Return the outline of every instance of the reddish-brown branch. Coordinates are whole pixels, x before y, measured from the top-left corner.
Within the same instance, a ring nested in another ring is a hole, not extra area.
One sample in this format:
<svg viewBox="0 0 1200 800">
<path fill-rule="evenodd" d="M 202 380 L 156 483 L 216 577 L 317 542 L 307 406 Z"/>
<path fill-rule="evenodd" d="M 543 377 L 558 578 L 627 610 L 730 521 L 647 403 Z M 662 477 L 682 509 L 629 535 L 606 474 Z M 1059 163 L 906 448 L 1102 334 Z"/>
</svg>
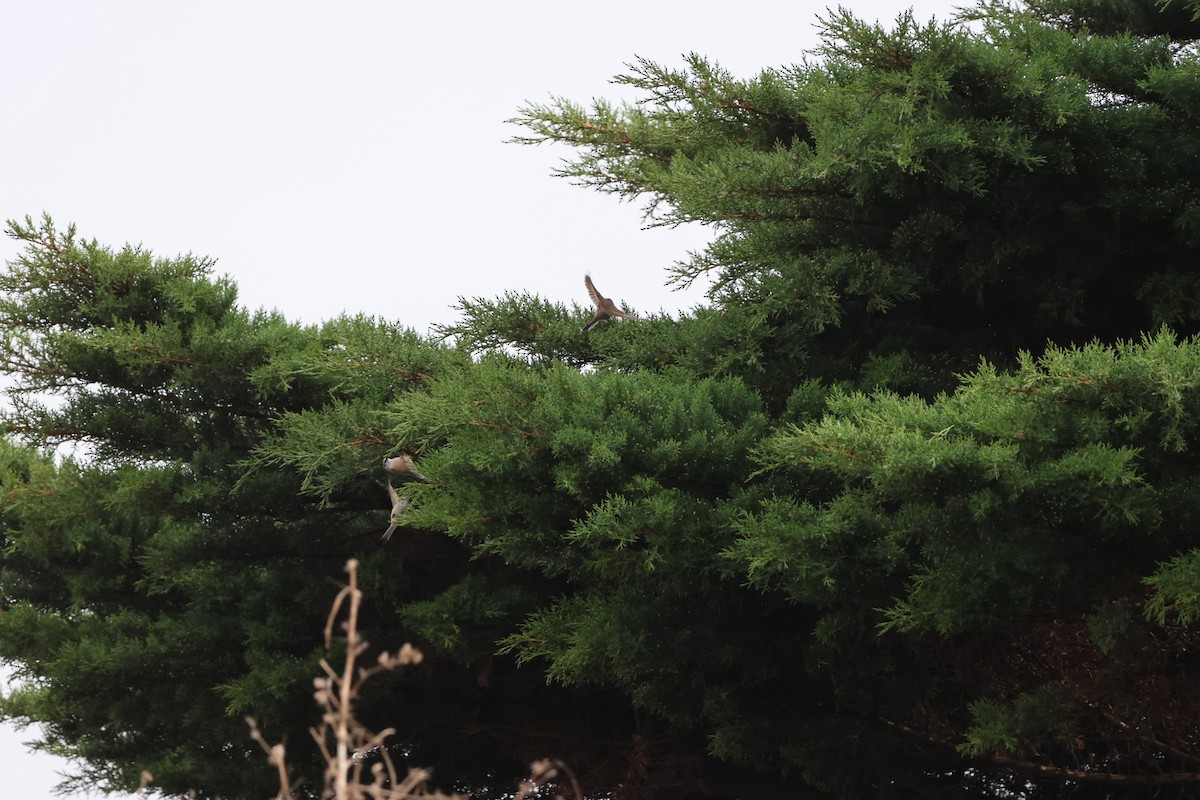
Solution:
<svg viewBox="0 0 1200 800">
<path fill-rule="evenodd" d="M 152 354 L 155 358 L 165 363 L 183 366 L 190 366 L 193 362 L 189 359 L 180 356 L 169 354 L 158 348 L 147 345 L 133 344 L 130 349 L 135 352 Z"/>
<path fill-rule="evenodd" d="M 469 424 L 479 427 L 498 430 L 513 431 L 519 433 L 527 438 L 540 438 L 542 434 L 539 430 L 535 428 L 531 431 L 522 429 L 510 424 L 504 424 L 492 423 L 481 420 L 471 420 Z"/>
<path fill-rule="evenodd" d="M 1107 783 L 1141 785 L 1172 785 L 1188 783 L 1200 783 L 1200 772 L 1170 772 L 1132 775 L 1128 774 L 1095 772 L 1041 764 L 1000 755 L 986 755 L 976 759 L 1008 768 L 1025 775 L 1049 777 L 1058 779 L 1091 783 Z"/>
</svg>

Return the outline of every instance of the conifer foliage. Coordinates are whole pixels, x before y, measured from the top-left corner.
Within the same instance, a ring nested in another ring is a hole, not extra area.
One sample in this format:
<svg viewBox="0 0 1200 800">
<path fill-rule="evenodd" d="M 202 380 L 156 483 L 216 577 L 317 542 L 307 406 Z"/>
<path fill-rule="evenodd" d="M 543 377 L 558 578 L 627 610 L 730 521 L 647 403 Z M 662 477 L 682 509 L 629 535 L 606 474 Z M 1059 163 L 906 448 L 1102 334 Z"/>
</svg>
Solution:
<svg viewBox="0 0 1200 800">
<path fill-rule="evenodd" d="M 134 789 L 145 769 L 169 795 L 268 797 L 279 783 L 241 720 L 252 715 L 268 741 L 286 738 L 298 796 L 318 796 L 323 760 L 302 733 L 312 725 L 311 677 L 325 652 L 320 626 L 347 559 L 357 559 L 361 628 L 384 653 L 411 642 L 426 656 L 418 666 L 375 677 L 358 705 L 365 728 L 395 730 L 388 761 L 433 768 L 433 784 L 481 797 L 506 795 L 533 758 L 566 763 L 587 793 L 624 798 L 753 797 L 1183 797 L 1200 790 L 1200 223 L 1200 2 L 1036 0 L 1020 6 L 988 1 L 948 22 L 867 24 L 840 10 L 823 20 L 824 46 L 806 62 L 740 81 L 699 55 L 675 69 L 637 60 L 620 79 L 645 97 L 634 107 L 554 101 L 522 110 L 523 141 L 573 145 L 563 176 L 644 203 L 653 224 L 708 223 L 714 243 L 674 268 L 676 281 L 712 280 L 709 305 L 677 320 L 657 315 L 582 330 L 593 309 L 558 305 L 515 288 L 502 298 L 459 298 L 459 317 L 434 340 L 382 321 L 347 316 L 310 327 L 244 308 L 206 259 L 103 247 L 43 219 L 9 223 L 26 250 L 0 277 L 0 360 L 13 383 L 0 452 L 0 655 L 24 681 L 0 705 L 5 716 L 44 725 L 43 747 L 77 758 L 79 782 Z M 403 454 L 417 466 L 392 475 L 380 463 Z"/>
</svg>

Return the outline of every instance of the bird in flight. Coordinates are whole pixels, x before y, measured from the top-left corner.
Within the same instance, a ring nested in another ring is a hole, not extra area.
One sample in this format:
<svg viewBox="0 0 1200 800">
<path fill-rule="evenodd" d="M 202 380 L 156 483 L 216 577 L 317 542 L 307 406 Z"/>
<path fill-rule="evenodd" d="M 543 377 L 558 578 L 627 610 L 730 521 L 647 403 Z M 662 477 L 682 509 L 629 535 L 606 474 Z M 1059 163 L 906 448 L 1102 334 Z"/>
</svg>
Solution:
<svg viewBox="0 0 1200 800">
<path fill-rule="evenodd" d="M 585 276 L 585 284 L 589 294 L 596 308 L 594 315 L 590 321 L 582 328 L 581 333 L 586 333 L 596 326 L 599 322 L 616 317 L 631 320 L 639 320 L 640 318 L 621 309 L 609 298 L 602 296 L 596 289 L 589 274 Z"/>
</svg>

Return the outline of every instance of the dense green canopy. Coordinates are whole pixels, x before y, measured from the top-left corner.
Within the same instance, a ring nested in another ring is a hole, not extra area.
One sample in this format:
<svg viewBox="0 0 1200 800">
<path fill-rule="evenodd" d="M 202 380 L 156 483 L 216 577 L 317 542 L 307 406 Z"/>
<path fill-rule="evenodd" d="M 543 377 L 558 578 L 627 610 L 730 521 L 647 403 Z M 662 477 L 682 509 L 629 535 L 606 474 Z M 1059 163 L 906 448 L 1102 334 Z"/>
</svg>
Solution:
<svg viewBox="0 0 1200 800">
<path fill-rule="evenodd" d="M 242 720 L 251 714 L 315 794 L 322 765 L 304 733 L 319 714 L 311 699 L 325 617 L 348 557 L 361 561 L 362 631 L 379 650 L 418 644 L 423 663 L 372 680 L 360 710 L 368 726 L 397 728 L 395 755 L 432 768 L 444 786 L 503 796 L 531 758 L 561 758 L 596 795 L 639 797 L 1152 797 L 1200 787 L 1200 145 L 1200 0 L 1036 0 L 1022 7 L 988 2 L 948 22 L 866 24 L 839 10 L 824 20 L 824 46 L 806 62 L 739 81 L 699 55 L 675 69 L 637 60 L 619 80 L 642 91 L 638 106 L 553 102 L 521 111 L 528 141 L 574 145 L 562 175 L 646 203 L 651 222 L 713 225 L 714 244 L 675 266 L 675 280 L 712 279 L 711 304 L 685 317 L 606 322 L 581 335 L 591 314 L 515 290 L 502 298 L 459 298 L 459 319 L 434 340 L 384 321 L 347 316 L 312 327 L 244 309 L 209 260 L 103 247 L 43 220 L 9 223 L 26 250 L 0 277 L 0 362 L 16 384 L 0 450 L 0 653 L 25 682 L 0 705 L 5 716 L 44 724 L 46 747 L 78 758 L 81 782 L 128 790 L 147 769 L 166 794 L 242 798 L 270 796 L 275 777 Z M 408 505 L 391 539 L 383 456 L 413 454 L 425 480 L 392 478 Z"/>
</svg>

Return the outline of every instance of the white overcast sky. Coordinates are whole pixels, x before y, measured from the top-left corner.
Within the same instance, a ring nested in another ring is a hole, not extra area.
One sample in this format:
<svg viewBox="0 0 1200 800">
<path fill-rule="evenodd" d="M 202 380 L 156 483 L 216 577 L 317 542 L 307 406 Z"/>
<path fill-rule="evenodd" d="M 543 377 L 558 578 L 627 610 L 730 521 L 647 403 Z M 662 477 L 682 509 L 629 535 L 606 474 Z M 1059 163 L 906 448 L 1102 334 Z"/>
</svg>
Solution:
<svg viewBox="0 0 1200 800">
<path fill-rule="evenodd" d="M 432 324 L 452 322 L 459 295 L 493 297 L 510 290 L 535 292 L 553 301 L 586 303 L 581 277 L 590 270 L 600 291 L 644 312 L 678 313 L 703 302 L 703 286 L 677 293 L 666 286 L 669 267 L 710 238 L 705 228 L 643 230 L 641 208 L 550 176 L 568 149 L 507 144 L 521 129 L 505 123 L 528 101 L 633 98 L 608 82 L 638 56 L 676 67 L 687 52 L 698 52 L 741 77 L 799 62 L 817 43 L 814 22 L 825 6 L 774 0 L 609 0 L 603 3 L 525 2 L 434 2 L 226 0 L 192 3 L 139 0 L 13 2 L 0 12 L 0 219 L 50 213 L 61 227 L 75 222 L 81 236 L 116 247 L 133 241 L 165 257 L 187 252 L 218 258 L 216 271 L 237 281 L 243 305 L 277 309 L 291 319 L 313 323 L 345 313 L 375 315 L 426 333 Z M 20 746 L 35 733 L 0 726 L 0 769 L 6 797 L 49 798 L 62 764 Z M 880 0 L 846 0 L 858 16 L 887 23 L 910 5 Z M 966 0 L 921 0 L 912 5 L 918 19 L 943 18 Z M 0 239 L 0 261 L 11 261 L 19 247 L 9 238 Z"/>
</svg>

